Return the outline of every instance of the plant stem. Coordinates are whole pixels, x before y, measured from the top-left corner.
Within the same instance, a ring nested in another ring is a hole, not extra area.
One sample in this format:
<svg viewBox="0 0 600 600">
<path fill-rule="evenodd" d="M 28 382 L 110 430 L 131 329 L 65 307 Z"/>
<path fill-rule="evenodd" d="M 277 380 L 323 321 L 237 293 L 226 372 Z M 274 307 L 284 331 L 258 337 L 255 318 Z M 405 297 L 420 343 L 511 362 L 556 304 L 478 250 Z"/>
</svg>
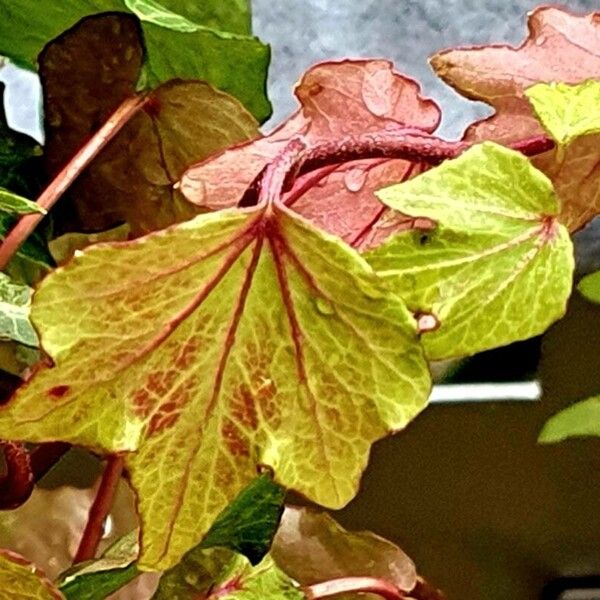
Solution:
<svg viewBox="0 0 600 600">
<path fill-rule="evenodd" d="M 122 455 L 109 455 L 106 464 L 96 496 L 89 512 L 88 519 L 78 549 L 74 558 L 74 563 L 82 562 L 94 558 L 104 530 L 104 523 L 111 509 L 119 481 L 121 477 L 124 465 L 124 459 Z"/>
<path fill-rule="evenodd" d="M 344 577 L 312 585 L 302 589 L 309 600 L 317 600 L 343 593 L 369 593 L 377 595 L 386 600 L 404 600 L 406 595 L 392 584 L 386 581 L 372 577 Z"/>
<path fill-rule="evenodd" d="M 282 194 L 292 186 L 297 176 L 305 174 L 327 166 L 356 160 L 381 158 L 410 160 L 436 165 L 447 159 L 455 158 L 474 144 L 473 142 L 449 141 L 424 133 L 415 133 L 414 129 L 406 130 L 386 130 L 350 136 L 318 143 L 311 146 L 302 138 L 293 139 L 279 155 L 265 167 L 250 186 L 240 201 L 239 206 L 251 206 L 261 202 L 279 202 Z M 546 152 L 554 147 L 554 142 L 546 136 L 540 135 L 512 143 L 509 147 L 529 156 Z"/>
<path fill-rule="evenodd" d="M 37 199 L 37 204 L 48 211 L 86 167 L 107 144 L 122 128 L 150 99 L 149 95 L 128 98 L 120 105 L 104 124 L 73 157 L 51 182 Z M 24 215 L 8 234 L 0 246 L 0 270 L 3 270 L 22 244 L 33 231 L 44 216 L 41 212 Z"/>
</svg>

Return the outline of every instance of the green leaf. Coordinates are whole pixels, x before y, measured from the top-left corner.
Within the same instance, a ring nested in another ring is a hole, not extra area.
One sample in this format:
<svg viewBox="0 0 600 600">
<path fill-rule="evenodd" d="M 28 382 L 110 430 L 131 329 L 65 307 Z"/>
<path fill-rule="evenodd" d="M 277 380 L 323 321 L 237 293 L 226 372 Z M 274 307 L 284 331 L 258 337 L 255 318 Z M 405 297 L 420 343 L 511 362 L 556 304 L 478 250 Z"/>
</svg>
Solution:
<svg viewBox="0 0 600 600">
<path fill-rule="evenodd" d="M 582 83 L 574 85 L 563 83 L 539 83 L 525 90 L 525 94 L 531 103 L 538 118 L 544 128 L 558 144 L 565 146 L 582 136 L 600 132 L 600 81 L 590 79 Z"/>
<path fill-rule="evenodd" d="M 180 9 L 180 19 L 194 24 L 196 29 L 187 31 L 175 30 L 146 20 L 142 21 L 147 57 L 144 79 L 146 85 L 153 86 L 174 78 L 191 78 L 204 80 L 236 97 L 262 122 L 270 115 L 270 105 L 265 94 L 266 74 L 270 57 L 270 49 L 253 36 L 231 32 L 248 28 L 248 4 L 239 0 L 205 0 L 200 3 L 165 0 L 151 3 L 174 15 Z M 45 44 L 76 24 L 82 17 L 103 12 L 126 11 L 127 7 L 123 0 L 78 0 L 74 2 L 57 2 L 53 0 L 15 0 L 4 6 L 0 27 L 0 54 L 5 55 L 21 66 L 34 70 L 38 56 Z M 137 13 L 142 6 L 147 13 L 150 3 L 138 0 L 135 4 Z"/>
<path fill-rule="evenodd" d="M 207 28 L 196 24 L 185 17 L 167 9 L 159 3 L 152 0 L 124 0 L 126 7 L 142 21 L 146 21 L 165 28 L 183 32 L 195 32 Z"/>
<path fill-rule="evenodd" d="M 354 497 L 372 442 L 405 426 L 426 404 L 431 381 L 412 316 L 394 292 L 381 282 L 357 252 L 313 227 L 283 207 L 259 206 L 214 212 L 130 242 L 92 246 L 44 280 L 35 294 L 32 317 L 55 367 L 42 367 L 0 412 L 0 438 L 37 441 L 62 439 L 103 452 L 124 452 L 130 480 L 137 493 L 142 526 L 140 568 L 154 570 L 168 568 L 203 538 L 217 516 L 253 478 L 259 465 L 272 467 L 277 482 L 329 507 L 341 507 Z"/>
<path fill-rule="evenodd" d="M 45 215 L 47 211 L 34 202 L 31 201 L 4 188 L 0 188 L 0 210 L 12 214 L 27 214 L 39 212 Z"/>
<path fill-rule="evenodd" d="M 568 438 L 586 436 L 600 436 L 600 396 L 596 396 L 585 400 L 578 402 L 556 414 L 546 422 L 539 436 L 539 442 L 544 443 L 551 443 L 560 442 Z"/>
<path fill-rule="evenodd" d="M 52 583 L 44 574 L 21 556 L 7 550 L 0 550 L 0 600 L 64 600 L 62 595 Z"/>
<path fill-rule="evenodd" d="M 539 334 L 563 314 L 571 289 L 574 264 L 572 244 L 565 228 L 557 222 L 558 203 L 549 180 L 520 154 L 493 143 L 484 143 L 406 183 L 384 189 L 377 194 L 385 203 L 404 214 L 431 219 L 438 223 L 433 231 L 416 230 L 396 235 L 381 246 L 366 254 L 366 258 L 379 274 L 390 282 L 415 313 L 433 314 L 440 327 L 423 335 L 423 342 L 429 359 L 439 359 L 471 354 Z"/>
<path fill-rule="evenodd" d="M 595 272 L 582 278 L 577 287 L 578 291 L 588 300 L 596 303 L 600 303 L 600 271 Z"/>
<path fill-rule="evenodd" d="M 179 566 L 163 575 L 153 600 L 193 600 L 204 597 L 244 600 L 306 600 L 305 596 L 285 573 L 267 555 L 258 566 L 253 567 L 245 557 L 231 553 L 231 551 L 219 548 L 188 554 Z"/>
<path fill-rule="evenodd" d="M 0 272 L 0 339 L 16 341 L 29 346 L 37 347 L 39 342 L 37 335 L 29 319 L 32 289 L 25 285 L 13 282 L 6 274 Z"/>
<path fill-rule="evenodd" d="M 39 230 L 30 235 L 24 243 L 17 251 L 5 270 L 15 281 L 29 285 L 33 285 L 54 266 L 54 262 L 47 248 L 47 246 Z M 4 239 L 9 231 L 15 223 L 15 216 L 0 212 L 0 239 Z"/>
</svg>

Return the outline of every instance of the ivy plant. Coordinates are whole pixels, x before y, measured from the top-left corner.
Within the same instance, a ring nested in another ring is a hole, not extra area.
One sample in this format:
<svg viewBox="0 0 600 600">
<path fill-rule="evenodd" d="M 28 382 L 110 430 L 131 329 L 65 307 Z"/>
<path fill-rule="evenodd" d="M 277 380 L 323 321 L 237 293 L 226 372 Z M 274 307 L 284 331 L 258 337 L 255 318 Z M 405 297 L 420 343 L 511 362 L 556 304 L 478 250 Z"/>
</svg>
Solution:
<svg viewBox="0 0 600 600">
<path fill-rule="evenodd" d="M 430 58 L 433 69 L 460 93 L 492 104 L 495 114 L 470 126 L 461 141 L 448 141 L 434 135 L 442 114 L 436 104 L 386 60 L 345 60 L 314 65 L 295 87 L 299 110 L 267 134 L 258 129 L 270 112 L 264 89 L 269 50 L 249 30 L 250 5 L 244 0 L 197 2 L 182 0 L 91 0 L 76 2 L 12 0 L 0 19 L 0 52 L 22 67 L 38 70 L 43 88 L 45 143 L 42 148 L 0 120 L 0 334 L 7 349 L 0 368 L 23 379 L 0 410 L 6 472 L 0 486 L 0 506 L 10 509 L 24 502 L 37 482 L 72 445 L 105 457 L 105 469 L 71 568 L 53 582 L 8 550 L 0 560 L 0 597 L 101 600 L 146 572 L 163 572 L 152 598 L 312 599 L 369 592 L 387 599 L 444 597 L 424 581 L 400 549 L 375 535 L 346 532 L 323 512 L 283 506 L 288 489 L 325 508 L 342 508 L 355 496 L 374 441 L 404 429 L 426 406 L 431 388 L 430 361 L 461 357 L 539 335 L 563 315 L 572 287 L 574 263 L 571 235 L 600 213 L 600 56 L 599 15 L 578 16 L 549 7 L 531 13 L 528 39 L 519 47 L 497 46 L 446 50 Z M 99 557 L 98 546 L 117 485 L 125 475 L 136 495 L 139 526 Z M 599 433 L 599 401 L 594 397 L 551 421 L 541 436 L 546 442 L 577 433 Z M 594 274 L 579 285 L 585 295 L 600 302 L 600 279 Z"/>
</svg>

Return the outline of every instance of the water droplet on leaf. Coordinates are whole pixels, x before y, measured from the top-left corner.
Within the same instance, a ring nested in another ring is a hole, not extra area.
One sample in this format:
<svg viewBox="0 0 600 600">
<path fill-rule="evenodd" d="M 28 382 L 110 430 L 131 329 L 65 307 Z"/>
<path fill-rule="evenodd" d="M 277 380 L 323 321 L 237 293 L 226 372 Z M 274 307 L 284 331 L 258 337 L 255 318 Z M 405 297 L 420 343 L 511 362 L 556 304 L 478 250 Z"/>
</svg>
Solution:
<svg viewBox="0 0 600 600">
<path fill-rule="evenodd" d="M 356 168 L 352 168 L 345 173 L 344 178 L 344 183 L 347 188 L 350 192 L 357 192 L 361 190 L 365 183 L 367 175 L 366 171 L 364 169 Z"/>
</svg>

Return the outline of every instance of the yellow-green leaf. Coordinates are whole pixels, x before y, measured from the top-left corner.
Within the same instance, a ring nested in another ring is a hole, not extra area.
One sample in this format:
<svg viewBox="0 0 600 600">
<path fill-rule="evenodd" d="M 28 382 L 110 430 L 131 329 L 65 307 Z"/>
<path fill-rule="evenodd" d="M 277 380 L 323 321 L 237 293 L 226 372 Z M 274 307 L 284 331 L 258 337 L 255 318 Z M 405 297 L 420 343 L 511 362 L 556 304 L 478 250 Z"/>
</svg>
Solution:
<svg viewBox="0 0 600 600">
<path fill-rule="evenodd" d="M 527 89 L 525 93 L 532 105 L 536 114 L 544 128 L 557 143 L 564 146 L 569 144 L 577 138 L 582 136 L 600 132 L 600 81 L 591 79 L 582 83 L 574 85 L 563 83 L 539 83 Z"/>
<path fill-rule="evenodd" d="M 63 596 L 53 584 L 45 576 L 40 570 L 19 555 L 7 550 L 0 550 L 0 600 L 64 600 Z"/>
<path fill-rule="evenodd" d="M 329 507 L 341 507 L 354 496 L 372 441 L 403 427 L 424 407 L 431 382 L 412 316 L 395 293 L 377 277 L 361 256 L 338 239 L 323 233 L 282 207 L 258 207 L 213 212 L 134 241 L 93 246 L 45 279 L 35 296 L 32 317 L 56 366 L 41 368 L 0 411 L 0 438 L 38 441 L 61 439 L 104 452 L 125 452 L 131 482 L 137 493 L 142 526 L 140 568 L 149 569 L 168 568 L 201 539 L 221 510 L 255 477 L 257 464 L 272 467 L 277 482 Z"/>
<path fill-rule="evenodd" d="M 586 276 L 580 281 L 577 287 L 578 291 L 588 300 L 596 303 L 600 303 L 600 271 L 596 272 Z"/>
<path fill-rule="evenodd" d="M 266 556 L 259 565 L 254 566 L 243 556 L 223 548 L 216 548 L 199 551 L 185 558 L 182 563 L 163 575 L 157 593 L 153 596 L 153 600 L 195 600 L 199 598 L 239 600 L 305 600 L 306 596 L 294 583 L 274 562 L 270 556 Z"/>
<path fill-rule="evenodd" d="M 600 436 L 600 396 L 596 396 L 576 403 L 561 411 L 549 419 L 545 424 L 540 434 L 539 439 L 540 443 L 552 443 L 559 442 L 571 437 L 594 436 Z"/>
<path fill-rule="evenodd" d="M 380 275 L 389 280 L 415 313 L 432 313 L 439 324 L 437 329 L 424 334 L 423 341 L 428 357 L 438 359 L 470 354 L 539 334 L 563 314 L 572 285 L 573 251 L 567 230 L 557 222 L 558 202 L 550 181 L 520 154 L 493 143 L 485 143 L 472 148 L 459 157 L 405 183 L 380 190 L 378 196 L 388 205 L 404 214 L 431 219 L 438 223 L 433 231 L 414 230 L 398 234 L 365 256 Z"/>
</svg>

